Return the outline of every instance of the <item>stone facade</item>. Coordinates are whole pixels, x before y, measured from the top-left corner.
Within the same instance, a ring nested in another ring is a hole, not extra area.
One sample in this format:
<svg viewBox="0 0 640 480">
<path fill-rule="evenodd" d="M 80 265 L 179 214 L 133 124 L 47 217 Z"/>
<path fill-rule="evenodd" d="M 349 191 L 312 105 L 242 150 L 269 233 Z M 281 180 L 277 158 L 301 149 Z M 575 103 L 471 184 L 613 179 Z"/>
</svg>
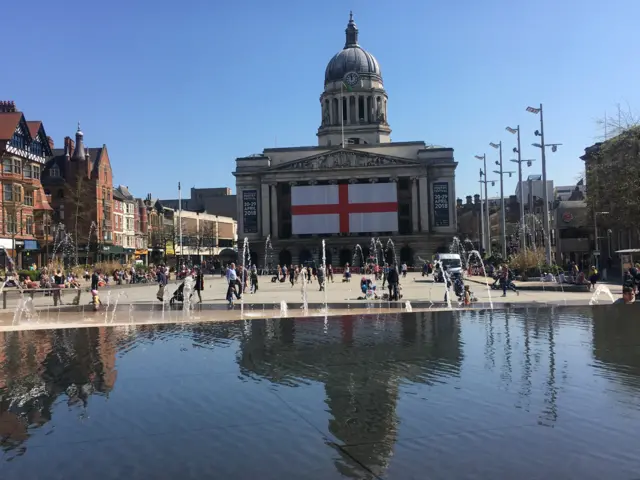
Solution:
<svg viewBox="0 0 640 480">
<path fill-rule="evenodd" d="M 387 98 L 377 61 L 357 44 L 357 28 L 350 18 L 345 48 L 331 60 L 325 73 L 325 87 L 321 97 L 322 122 L 318 130 L 318 146 L 266 149 L 260 154 L 236 159 L 236 189 L 239 244 L 244 236 L 249 239 L 253 263 L 262 266 L 266 263 L 279 264 L 321 260 L 321 243 L 324 238 L 327 246 L 327 262 L 339 267 L 352 260 L 355 244 L 360 244 L 367 256 L 370 237 L 380 237 L 384 244 L 391 237 L 396 245 L 397 260 L 412 264 L 418 262 L 418 257 L 427 258 L 450 242 L 457 229 L 455 178 L 456 164 L 452 148 L 432 147 L 421 141 L 405 142 L 392 142 L 389 137 L 391 131 L 386 118 Z M 319 185 L 397 182 L 398 230 L 390 232 L 343 233 L 316 235 L 296 235 L 292 233 L 291 188 L 296 185 Z M 270 262 L 265 255 L 265 243 L 269 236 L 273 246 L 273 256 Z M 348 90 L 339 76 L 345 68 L 354 69 L 343 76 L 350 84 Z"/>
</svg>

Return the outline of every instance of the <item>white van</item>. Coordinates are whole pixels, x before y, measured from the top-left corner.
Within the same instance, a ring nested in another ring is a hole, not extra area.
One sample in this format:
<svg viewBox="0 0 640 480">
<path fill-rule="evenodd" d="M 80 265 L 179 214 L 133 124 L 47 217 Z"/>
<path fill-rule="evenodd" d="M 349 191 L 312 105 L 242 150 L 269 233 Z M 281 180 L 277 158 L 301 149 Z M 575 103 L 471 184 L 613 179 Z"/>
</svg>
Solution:
<svg viewBox="0 0 640 480">
<path fill-rule="evenodd" d="M 461 258 L 459 254 L 455 254 L 447 253 L 449 254 L 440 253 L 435 255 L 434 260 L 442 265 L 447 267 L 447 271 L 449 274 L 462 273 L 462 267 Z"/>
</svg>

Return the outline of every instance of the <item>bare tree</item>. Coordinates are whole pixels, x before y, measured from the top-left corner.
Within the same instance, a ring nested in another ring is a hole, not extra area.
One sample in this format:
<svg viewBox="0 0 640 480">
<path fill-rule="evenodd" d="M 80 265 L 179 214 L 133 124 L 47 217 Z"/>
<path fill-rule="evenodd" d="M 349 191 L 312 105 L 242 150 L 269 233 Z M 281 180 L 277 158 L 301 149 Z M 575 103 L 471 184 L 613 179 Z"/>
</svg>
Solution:
<svg viewBox="0 0 640 480">
<path fill-rule="evenodd" d="M 596 120 L 596 123 L 601 133 L 597 138 L 601 141 L 606 141 L 622 133 L 630 128 L 640 125 L 640 116 L 636 115 L 629 104 L 627 103 L 624 108 L 619 102 L 614 109 L 614 114 L 609 114 L 605 113 L 603 117 Z"/>
<path fill-rule="evenodd" d="M 97 219 L 96 212 L 91 209 L 86 208 L 88 204 L 88 200 L 94 192 L 91 191 L 91 186 L 84 174 L 78 174 L 71 182 L 65 184 L 65 188 L 66 192 L 65 196 L 67 201 L 65 203 L 71 207 L 72 213 L 72 225 L 74 233 L 75 251 L 75 262 L 78 263 L 79 255 L 80 235 L 86 231 L 87 239 L 87 250 L 91 241 L 88 237 L 90 233 L 90 225 L 94 218 Z M 89 252 L 87 251 L 87 257 Z"/>
<path fill-rule="evenodd" d="M 202 242 L 204 247 L 208 249 L 210 257 L 214 255 L 215 242 L 216 238 L 216 234 L 215 223 L 212 221 L 205 221 L 203 230 L 202 235 Z"/>
</svg>

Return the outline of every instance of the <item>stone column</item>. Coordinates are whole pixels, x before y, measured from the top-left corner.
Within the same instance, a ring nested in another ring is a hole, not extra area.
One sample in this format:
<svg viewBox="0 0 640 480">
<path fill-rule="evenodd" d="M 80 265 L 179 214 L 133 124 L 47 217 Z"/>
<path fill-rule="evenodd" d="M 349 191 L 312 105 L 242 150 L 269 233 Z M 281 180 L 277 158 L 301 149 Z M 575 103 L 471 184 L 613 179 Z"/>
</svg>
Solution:
<svg viewBox="0 0 640 480">
<path fill-rule="evenodd" d="M 361 97 L 363 100 L 363 121 L 364 123 L 368 123 L 368 119 L 367 102 L 367 96 L 363 96 Z"/>
<path fill-rule="evenodd" d="M 273 239 L 278 238 L 278 220 L 279 214 L 277 202 L 277 184 L 275 183 L 270 185 L 271 195 L 271 238 Z"/>
<path fill-rule="evenodd" d="M 428 191 L 427 180 L 427 176 L 422 176 L 418 178 L 419 203 L 420 221 L 420 232 L 430 232 L 429 217 L 429 209 L 430 201 Z"/>
<path fill-rule="evenodd" d="M 270 234 L 270 214 L 269 203 L 270 199 L 269 192 L 269 185 L 265 183 L 261 183 L 261 199 L 260 203 L 261 217 L 261 228 L 262 236 L 265 237 Z"/>
<path fill-rule="evenodd" d="M 334 109 L 334 97 L 330 97 L 330 123 L 331 125 L 335 125 L 336 123 L 336 121 Z"/>
<path fill-rule="evenodd" d="M 244 237 L 244 228 L 243 221 L 244 217 L 243 206 L 243 188 L 236 188 L 237 206 L 237 212 L 238 216 L 237 221 L 237 230 L 239 238 Z"/>
<path fill-rule="evenodd" d="M 346 106 L 346 119 L 345 124 L 349 125 L 351 123 L 350 121 L 351 117 L 350 112 L 350 96 L 347 96 L 343 98 L 345 98 Z"/>
<path fill-rule="evenodd" d="M 412 204 L 411 208 L 412 220 L 412 232 L 416 234 L 419 230 L 419 225 L 418 192 L 418 181 L 417 177 L 411 177 L 411 183 L 412 187 L 411 194 Z"/>
<path fill-rule="evenodd" d="M 397 185 L 398 181 L 399 180 L 398 176 L 391 176 L 390 179 L 390 181 L 396 183 Z M 398 231 L 394 231 L 393 234 L 397 234 L 399 233 Z M 397 190 L 397 186 L 396 184 L 396 192 Z"/>
</svg>

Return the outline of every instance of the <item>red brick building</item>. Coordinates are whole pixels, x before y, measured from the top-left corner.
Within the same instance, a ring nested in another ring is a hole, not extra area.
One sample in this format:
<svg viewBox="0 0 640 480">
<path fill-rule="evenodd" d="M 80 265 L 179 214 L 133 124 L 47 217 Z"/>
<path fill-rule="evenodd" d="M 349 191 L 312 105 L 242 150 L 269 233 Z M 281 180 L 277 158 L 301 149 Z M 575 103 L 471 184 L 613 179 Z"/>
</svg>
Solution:
<svg viewBox="0 0 640 480">
<path fill-rule="evenodd" d="M 11 267 L 22 268 L 34 263 L 41 266 L 46 260 L 46 249 L 52 240 L 50 234 L 51 210 L 40 181 L 42 169 L 46 158 L 51 155 L 53 142 L 47 137 L 42 121 L 27 121 L 22 112 L 18 111 L 14 102 L 1 101 L 0 106 L 0 158 L 2 165 L 0 172 L 0 268 Z"/>
<path fill-rule="evenodd" d="M 85 148 L 83 134 L 78 125 L 75 142 L 68 137 L 65 138 L 64 149 L 55 149 L 52 157 L 46 162 L 42 177 L 42 182 L 46 193 L 50 195 L 54 222 L 64 226 L 64 231 L 72 236 L 78 247 L 78 261 L 90 263 L 113 257 L 113 203 L 112 194 L 113 190 L 112 171 L 108 151 L 106 145 L 96 148 Z"/>
<path fill-rule="evenodd" d="M 136 253 L 135 251 L 135 259 L 141 261 L 146 265 L 148 262 L 148 237 L 149 233 L 148 212 L 147 207 L 141 198 L 137 198 L 136 203 L 137 207 L 135 211 Z"/>
</svg>

